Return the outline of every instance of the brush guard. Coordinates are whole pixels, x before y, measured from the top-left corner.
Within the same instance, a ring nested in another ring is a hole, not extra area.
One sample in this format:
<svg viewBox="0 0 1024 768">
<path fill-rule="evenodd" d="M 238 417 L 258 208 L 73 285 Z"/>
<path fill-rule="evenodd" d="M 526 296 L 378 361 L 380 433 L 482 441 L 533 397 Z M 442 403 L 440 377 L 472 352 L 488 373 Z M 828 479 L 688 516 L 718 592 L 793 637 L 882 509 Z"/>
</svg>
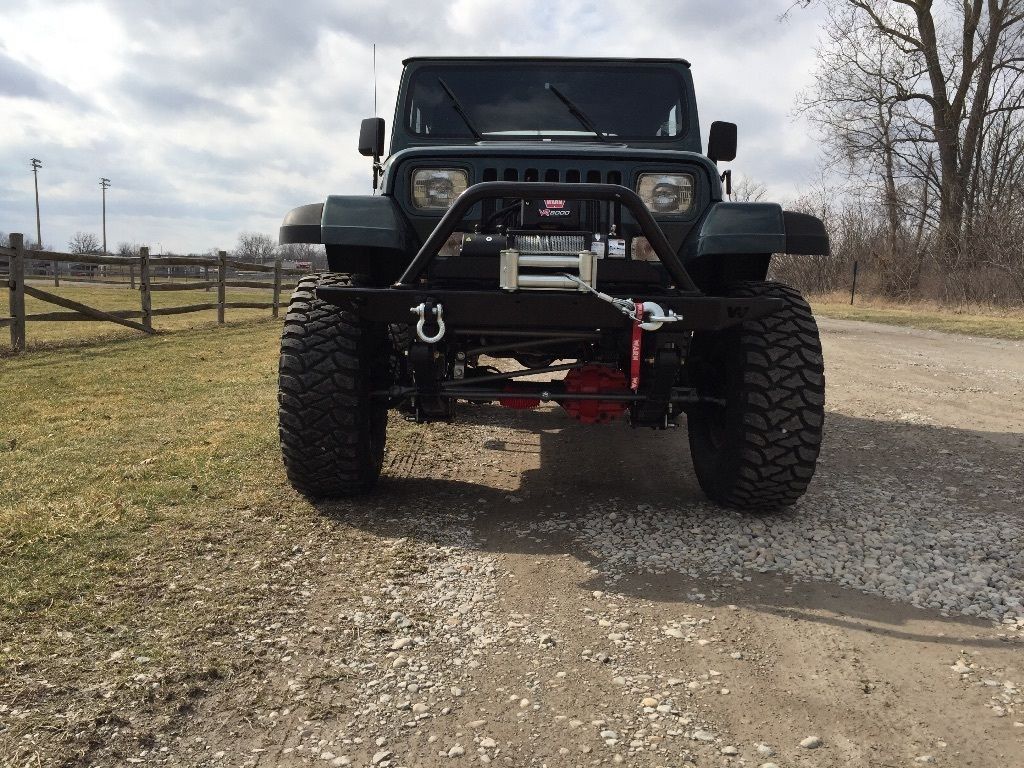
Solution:
<svg viewBox="0 0 1024 768">
<path fill-rule="evenodd" d="M 477 183 L 467 188 L 447 211 L 395 285 L 395 288 L 411 287 L 421 278 L 427 267 L 473 206 L 487 199 L 538 199 L 593 200 L 620 204 L 628 210 L 672 279 L 675 289 L 691 293 L 700 293 L 651 213 L 636 192 L 624 186 L 610 184 L 528 182 L 494 182 Z M 582 263 L 578 262 L 577 270 L 581 271 Z"/>
</svg>

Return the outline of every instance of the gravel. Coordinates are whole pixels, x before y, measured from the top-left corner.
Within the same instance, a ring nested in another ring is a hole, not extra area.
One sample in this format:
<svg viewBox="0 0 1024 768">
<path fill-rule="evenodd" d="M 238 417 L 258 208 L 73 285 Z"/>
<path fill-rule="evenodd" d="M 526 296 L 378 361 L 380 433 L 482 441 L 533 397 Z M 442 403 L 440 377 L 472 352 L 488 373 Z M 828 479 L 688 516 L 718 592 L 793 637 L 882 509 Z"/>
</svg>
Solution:
<svg viewBox="0 0 1024 768">
<path fill-rule="evenodd" d="M 792 510 L 765 517 L 729 512 L 708 504 L 688 504 L 685 511 L 613 500 L 541 520 L 534 525 L 539 532 L 565 530 L 598 559 L 614 583 L 625 571 L 678 572 L 694 577 L 713 576 L 741 579 L 751 572 L 779 572 L 801 580 L 830 581 L 858 590 L 946 613 L 981 617 L 1001 622 L 1007 631 L 1024 632 L 1024 527 L 1018 519 L 992 513 L 966 518 L 955 497 L 955 490 L 914 487 L 894 479 L 867 487 L 831 477 L 812 487 L 812 492 Z M 668 629 L 666 635 L 679 636 L 678 629 Z"/>
<path fill-rule="evenodd" d="M 440 764 L 507 764 L 520 756 L 498 714 L 459 702 L 459 697 L 477 698 L 475 669 L 503 665 L 508 658 L 534 658 L 543 676 L 500 691 L 505 711 L 522 727 L 543 735 L 553 721 L 559 738 L 572 732 L 571 743 L 552 744 L 559 756 L 590 755 L 586 762 L 629 765 L 649 754 L 665 762 L 672 756 L 695 765 L 699 755 L 734 758 L 741 752 L 704 710 L 700 696 L 717 694 L 729 673 L 709 669 L 680 671 L 686 678 L 654 673 L 633 654 L 637 651 L 680 642 L 662 631 L 670 627 L 697 644 L 714 630 L 711 617 L 686 615 L 662 625 L 641 621 L 615 592 L 594 592 L 598 605 L 584 607 L 585 620 L 594 624 L 596 644 L 572 647 L 576 639 L 551 626 L 543 614 L 509 612 L 501 606 L 499 579 L 508 578 L 493 555 L 482 550 L 464 516 L 453 515 L 415 524 L 421 538 L 384 539 L 379 546 L 400 563 L 375 584 L 360 588 L 358 602 L 330 617 L 333 634 L 352 638 L 344 653 L 329 661 L 333 674 L 347 681 L 346 715 L 330 728 L 303 720 L 296 745 L 286 753 L 319 765 L 371 765 L 375 768 L 399 768 L 416 763 L 416 739 L 423 739 Z M 566 653 L 593 668 L 581 676 L 619 680 L 621 698 L 595 699 L 592 706 L 601 707 L 589 721 L 572 717 L 578 712 L 552 710 L 549 684 L 566 679 Z M 315 663 L 289 680 L 289 696 L 305 698 L 323 674 L 322 664 Z M 684 683 L 695 679 L 704 690 L 690 691 Z M 673 692 L 664 683 L 670 678 L 678 684 Z"/>
</svg>

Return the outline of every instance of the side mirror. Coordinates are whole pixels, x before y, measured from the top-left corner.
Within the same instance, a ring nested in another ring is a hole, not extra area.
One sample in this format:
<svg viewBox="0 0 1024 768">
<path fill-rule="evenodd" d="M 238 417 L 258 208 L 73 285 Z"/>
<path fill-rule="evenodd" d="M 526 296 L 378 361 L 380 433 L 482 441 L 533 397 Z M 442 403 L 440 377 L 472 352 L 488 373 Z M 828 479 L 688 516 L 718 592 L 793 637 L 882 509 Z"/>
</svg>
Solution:
<svg viewBox="0 0 1024 768">
<path fill-rule="evenodd" d="M 707 150 L 707 156 L 714 162 L 735 160 L 737 152 L 737 125 L 729 122 L 716 121 L 711 124 Z"/>
<path fill-rule="evenodd" d="M 359 137 L 359 153 L 364 156 L 369 156 L 378 159 L 384 152 L 385 130 L 385 122 L 383 118 L 375 117 L 362 120 Z"/>
</svg>

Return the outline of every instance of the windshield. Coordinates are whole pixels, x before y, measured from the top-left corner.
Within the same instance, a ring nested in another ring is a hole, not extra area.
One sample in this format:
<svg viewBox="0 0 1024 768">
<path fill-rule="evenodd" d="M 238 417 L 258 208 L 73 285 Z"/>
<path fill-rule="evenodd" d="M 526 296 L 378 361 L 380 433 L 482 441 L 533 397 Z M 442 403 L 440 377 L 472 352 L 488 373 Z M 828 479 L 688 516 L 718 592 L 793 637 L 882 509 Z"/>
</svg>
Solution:
<svg viewBox="0 0 1024 768">
<path fill-rule="evenodd" d="M 625 66 L 547 64 L 486 66 L 480 64 L 429 66 L 418 68 L 410 81 L 403 119 L 410 134 L 442 138 L 525 139 L 584 139 L 652 140 L 677 138 L 685 132 L 684 85 L 681 77 L 668 66 Z"/>
</svg>

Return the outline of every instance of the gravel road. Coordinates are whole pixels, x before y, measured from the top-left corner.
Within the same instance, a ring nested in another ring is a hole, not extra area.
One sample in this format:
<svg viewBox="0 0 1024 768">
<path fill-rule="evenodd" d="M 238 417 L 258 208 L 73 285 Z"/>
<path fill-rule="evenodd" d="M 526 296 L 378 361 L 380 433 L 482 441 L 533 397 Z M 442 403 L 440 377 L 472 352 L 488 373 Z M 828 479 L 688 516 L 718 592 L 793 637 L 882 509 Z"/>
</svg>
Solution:
<svg viewBox="0 0 1024 768">
<path fill-rule="evenodd" d="M 822 321 L 828 382 L 827 434 L 819 471 L 807 497 L 792 511 L 766 519 L 722 511 L 705 503 L 692 476 L 684 434 L 576 425 L 557 411 L 511 412 L 488 406 L 465 412 L 459 424 L 425 427 L 390 454 L 381 490 L 360 505 L 324 504 L 318 510 L 325 525 L 301 533 L 273 569 L 288 581 L 272 611 L 237 629 L 226 649 L 238 659 L 234 674 L 194 701 L 176 742 L 143 749 L 128 762 L 219 766 L 450 766 L 494 763 L 510 766 L 807 766 L 1024 766 L 1024 344 L 829 320 Z"/>
</svg>

